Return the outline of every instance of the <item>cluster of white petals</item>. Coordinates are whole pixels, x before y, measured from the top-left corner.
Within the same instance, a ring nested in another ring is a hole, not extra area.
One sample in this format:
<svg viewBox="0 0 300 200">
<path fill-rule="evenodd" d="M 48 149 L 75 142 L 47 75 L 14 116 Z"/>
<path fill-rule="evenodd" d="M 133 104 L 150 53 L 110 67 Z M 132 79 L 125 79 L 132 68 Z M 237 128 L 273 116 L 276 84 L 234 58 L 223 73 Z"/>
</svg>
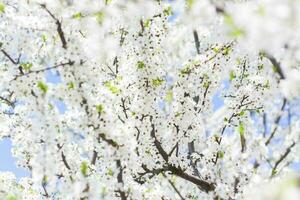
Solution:
<svg viewBox="0 0 300 200">
<path fill-rule="evenodd" d="M 299 183 L 292 178 L 293 185 L 285 192 L 281 192 L 281 187 L 295 162 L 299 162 L 300 140 L 300 0 L 173 0 L 0 0 L 0 139 L 10 139 L 13 145 L 12 152 L 17 159 L 17 165 L 27 170 L 31 175 L 18 181 L 12 173 L 0 172 L 0 199 L 17 200 L 21 199 L 85 200 L 89 199 L 154 200 L 196 199 L 213 200 L 274 199 L 286 194 L 283 199 L 292 199 L 299 195 Z M 271 197 L 264 196 L 263 184 L 267 185 L 265 190 L 276 190 Z M 260 191 L 257 197 L 253 197 L 254 191 Z"/>
</svg>

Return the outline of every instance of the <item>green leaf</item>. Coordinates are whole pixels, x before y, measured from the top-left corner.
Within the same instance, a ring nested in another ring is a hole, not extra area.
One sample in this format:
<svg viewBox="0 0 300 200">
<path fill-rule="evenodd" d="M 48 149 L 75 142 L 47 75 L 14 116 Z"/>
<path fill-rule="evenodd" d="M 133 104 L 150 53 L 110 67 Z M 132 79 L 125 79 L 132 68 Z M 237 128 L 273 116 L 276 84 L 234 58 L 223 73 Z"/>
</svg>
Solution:
<svg viewBox="0 0 300 200">
<path fill-rule="evenodd" d="M 163 79 L 157 78 L 158 79 L 153 79 L 152 82 L 153 86 L 157 87 L 161 85 L 164 81 Z"/>
<path fill-rule="evenodd" d="M 13 195 L 9 195 L 7 198 L 7 200 L 18 200 L 18 198 L 17 197 Z"/>
<path fill-rule="evenodd" d="M 81 12 L 79 12 L 72 15 L 73 20 L 74 19 L 81 19 L 83 16 Z"/>
<path fill-rule="evenodd" d="M 118 82 L 122 81 L 123 79 L 123 77 L 121 76 L 116 76 L 115 80 Z"/>
<path fill-rule="evenodd" d="M 5 6 L 1 1 L 0 3 L 0 13 L 4 13 L 5 11 Z"/>
<path fill-rule="evenodd" d="M 245 111 L 241 111 L 239 114 L 239 116 L 243 116 L 245 113 Z"/>
<path fill-rule="evenodd" d="M 272 176 L 274 176 L 278 173 L 276 169 L 272 169 Z"/>
<path fill-rule="evenodd" d="M 37 85 L 38 87 L 43 93 L 44 95 L 48 90 L 48 86 L 44 83 L 40 81 L 39 81 Z"/>
<path fill-rule="evenodd" d="M 106 81 L 104 84 L 104 86 L 108 88 L 113 94 L 120 94 L 121 90 L 119 89 L 115 86 L 109 81 Z"/>
<path fill-rule="evenodd" d="M 268 79 L 265 84 L 263 86 L 264 88 L 269 89 L 270 88 L 270 84 Z"/>
<path fill-rule="evenodd" d="M 54 106 L 50 103 L 49 102 L 48 106 L 50 110 L 53 110 L 54 108 Z"/>
<path fill-rule="evenodd" d="M 212 49 L 215 53 L 219 53 L 220 52 L 220 48 L 219 47 L 215 47 Z"/>
<path fill-rule="evenodd" d="M 173 12 L 171 6 L 167 7 L 167 8 L 163 10 L 163 13 L 167 16 L 169 16 L 173 14 Z"/>
<path fill-rule="evenodd" d="M 239 129 L 239 134 L 242 136 L 244 136 L 245 130 L 244 124 L 241 122 L 239 124 L 238 131 Z"/>
<path fill-rule="evenodd" d="M 191 71 L 190 66 L 188 66 L 186 67 L 180 71 L 181 76 L 182 75 L 186 75 L 190 74 Z"/>
<path fill-rule="evenodd" d="M 138 69 L 142 69 L 145 68 L 145 65 L 143 61 L 138 61 L 137 63 L 137 67 Z"/>
<path fill-rule="evenodd" d="M 166 102 L 170 104 L 173 100 L 173 92 L 174 91 L 170 90 L 168 92 L 167 90 L 166 97 L 165 98 Z"/>
<path fill-rule="evenodd" d="M 147 155 L 151 155 L 151 151 L 148 149 L 146 149 L 145 152 Z"/>
<path fill-rule="evenodd" d="M 256 111 L 259 115 L 261 111 L 260 110 L 260 109 L 256 109 Z"/>
<path fill-rule="evenodd" d="M 189 9 L 192 8 L 193 5 L 195 1 L 193 0 L 186 0 L 186 4 Z"/>
<path fill-rule="evenodd" d="M 236 38 L 237 37 L 241 37 L 245 35 L 245 31 L 243 29 L 236 27 L 232 28 L 234 29 L 228 34 L 231 36 Z"/>
<path fill-rule="evenodd" d="M 230 71 L 229 77 L 230 81 L 231 81 L 236 78 L 236 75 L 234 71 Z"/>
<path fill-rule="evenodd" d="M 230 47 L 224 47 L 222 51 L 223 56 L 224 55 L 228 55 L 230 53 L 231 49 Z"/>
<path fill-rule="evenodd" d="M 21 63 L 20 65 L 23 69 L 28 71 L 32 68 L 33 64 L 28 62 L 24 63 Z"/>
<path fill-rule="evenodd" d="M 99 114 L 102 114 L 104 110 L 104 106 L 101 104 L 97 105 L 96 104 L 96 109 Z"/>
<path fill-rule="evenodd" d="M 275 66 L 274 65 L 272 66 L 273 72 L 278 73 L 279 71 L 279 69 Z"/>
<path fill-rule="evenodd" d="M 264 66 L 265 65 L 261 64 L 259 66 L 258 64 L 258 69 L 261 70 L 262 70 Z"/>
<path fill-rule="evenodd" d="M 143 23 L 144 27 L 149 28 L 151 24 L 151 19 L 146 19 Z"/>
<path fill-rule="evenodd" d="M 223 18 L 224 16 L 224 22 L 229 26 L 234 26 L 235 24 L 233 19 L 230 15 L 226 14 L 224 14 Z"/>
<path fill-rule="evenodd" d="M 43 42 L 45 43 L 47 40 L 47 36 L 44 34 L 43 33 L 41 37 Z"/>
<path fill-rule="evenodd" d="M 222 158 L 220 159 L 224 158 L 224 154 L 226 154 L 222 151 L 218 151 L 217 154 L 218 158 Z"/>
<path fill-rule="evenodd" d="M 229 35 L 229 36 L 236 37 L 240 37 L 245 35 L 245 31 L 236 25 L 233 19 L 230 15 L 226 14 L 223 15 L 225 24 L 230 28 Z"/>
<path fill-rule="evenodd" d="M 88 163 L 85 161 L 84 160 L 81 164 L 81 171 L 82 175 L 86 177 L 88 172 Z"/>
<path fill-rule="evenodd" d="M 43 176 L 42 185 L 46 185 L 48 182 L 48 176 L 45 175 Z"/>
<path fill-rule="evenodd" d="M 94 16 L 95 16 L 98 23 L 101 24 L 103 23 L 105 16 L 104 12 L 102 11 L 100 11 L 94 14 Z"/>
<path fill-rule="evenodd" d="M 203 83 L 203 87 L 206 89 L 209 87 L 210 83 L 210 81 L 205 82 Z"/>
<path fill-rule="evenodd" d="M 113 170 L 110 168 L 109 167 L 107 173 L 109 176 L 113 176 L 114 174 Z"/>
<path fill-rule="evenodd" d="M 101 189 L 101 197 L 104 198 L 108 193 L 107 189 L 104 185 Z"/>
<path fill-rule="evenodd" d="M 178 112 L 176 112 L 175 117 L 179 117 L 182 113 Z"/>
<path fill-rule="evenodd" d="M 74 83 L 72 82 L 68 82 L 67 85 L 68 89 L 74 89 Z"/>
</svg>

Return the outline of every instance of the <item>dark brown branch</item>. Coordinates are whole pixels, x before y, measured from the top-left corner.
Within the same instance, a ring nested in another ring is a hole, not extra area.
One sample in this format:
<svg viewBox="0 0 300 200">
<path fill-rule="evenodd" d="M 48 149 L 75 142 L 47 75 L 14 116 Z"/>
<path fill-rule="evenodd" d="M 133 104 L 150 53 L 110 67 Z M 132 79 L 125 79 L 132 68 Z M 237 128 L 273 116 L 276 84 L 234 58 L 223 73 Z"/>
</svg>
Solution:
<svg viewBox="0 0 300 200">
<path fill-rule="evenodd" d="M 162 173 L 163 175 L 168 181 L 172 187 L 181 199 L 181 200 L 185 200 L 185 199 L 178 189 L 175 185 L 165 174 L 166 173 Z"/>
<path fill-rule="evenodd" d="M 118 143 L 111 139 L 108 139 L 104 133 L 100 133 L 98 136 L 98 140 L 101 139 L 107 143 L 109 145 L 117 149 L 121 146 L 118 144 Z"/>
<path fill-rule="evenodd" d="M 121 161 L 119 160 L 116 161 L 117 168 L 119 168 L 119 172 L 117 176 L 117 180 L 119 184 L 120 182 L 123 186 L 124 185 L 123 176 L 123 166 L 122 168 Z M 119 190 L 115 191 L 119 193 L 121 200 L 127 200 L 127 197 L 126 192 L 120 189 Z"/>
<path fill-rule="evenodd" d="M 275 120 L 275 127 L 272 132 L 271 134 L 265 143 L 265 145 L 268 145 L 271 141 L 275 135 L 276 132 L 278 128 L 280 120 L 281 120 L 282 114 L 281 112 Z M 286 97 L 285 99 L 284 97 L 283 102 L 281 108 L 280 112 L 281 111 L 282 113 L 286 105 L 287 101 Z"/>
<path fill-rule="evenodd" d="M 239 191 L 238 188 L 239 182 L 240 184 L 240 179 L 237 177 L 236 176 L 234 183 L 234 192 L 236 195 Z"/>
<path fill-rule="evenodd" d="M 41 7 L 46 10 L 47 13 L 54 19 L 57 26 L 57 31 L 59 35 L 60 39 L 62 43 L 62 47 L 65 49 L 67 49 L 67 42 L 65 38 L 65 35 L 62 29 L 62 25 L 60 21 L 52 14 L 46 6 L 45 4 L 40 4 Z"/>
<path fill-rule="evenodd" d="M 153 116 L 150 116 L 151 125 L 152 129 L 150 134 L 151 136 L 154 140 L 154 144 L 159 153 L 166 162 L 168 162 L 168 155 L 164 149 L 162 148 L 160 140 L 159 142 L 155 134 L 156 130 L 155 131 L 155 126 L 152 122 L 152 120 Z"/>
<path fill-rule="evenodd" d="M 190 163 L 193 169 L 193 173 L 194 175 L 199 177 L 200 179 L 200 175 L 198 169 L 196 167 L 196 163 L 193 162 L 191 158 L 191 155 L 195 152 L 194 141 L 190 142 L 188 144 L 188 154 L 190 161 Z"/>
<path fill-rule="evenodd" d="M 186 173 L 180 169 L 177 168 L 173 166 L 170 166 L 169 169 L 169 171 L 175 175 L 176 175 L 181 178 L 186 180 L 198 186 L 199 186 L 200 189 L 206 192 L 214 191 L 215 187 L 213 183 L 209 183 L 207 182 L 190 175 Z"/>
<path fill-rule="evenodd" d="M 95 165 L 98 155 L 98 152 L 94 150 L 93 153 L 92 159 L 91 162 L 92 165 Z"/>
<path fill-rule="evenodd" d="M 205 104 L 206 98 L 210 85 L 210 82 L 205 89 L 203 96 L 203 98 L 202 102 L 201 107 L 198 112 L 199 113 L 200 113 L 202 109 L 203 109 Z"/>
<path fill-rule="evenodd" d="M 6 104 L 12 107 L 15 107 L 15 101 L 12 101 L 7 98 L 0 96 L 0 100 L 4 101 Z"/>
<path fill-rule="evenodd" d="M 44 196 L 48 198 L 49 198 L 49 195 L 47 191 L 46 187 L 44 183 L 42 183 L 42 187 L 44 191 L 43 197 Z"/>
<path fill-rule="evenodd" d="M 246 147 L 246 140 L 244 134 L 240 134 L 241 149 L 242 154 L 244 151 L 245 153 Z"/>
<path fill-rule="evenodd" d="M 145 183 L 144 182 L 143 180 L 142 182 L 142 177 L 148 174 L 150 174 L 149 177 L 150 179 L 154 177 L 155 175 L 159 175 L 160 173 L 168 171 L 168 168 L 167 167 L 155 169 L 150 170 L 145 164 L 142 164 L 141 168 L 142 167 L 144 171 L 145 172 L 138 172 L 139 177 L 136 177 L 135 180 L 136 181 L 141 184 Z"/>
<path fill-rule="evenodd" d="M 140 134 L 141 133 L 138 127 L 136 125 L 135 128 L 137 131 L 136 139 L 138 142 Z"/>
<path fill-rule="evenodd" d="M 178 156 L 178 150 L 179 144 L 177 141 L 176 143 L 169 153 L 168 156 L 169 157 L 172 155 L 176 148 L 176 156 Z"/>
<path fill-rule="evenodd" d="M 6 57 L 15 65 L 18 65 L 20 63 L 20 59 L 21 55 L 19 55 L 18 59 L 15 61 L 6 51 L 2 49 L 1 51 L 4 55 Z"/>
<path fill-rule="evenodd" d="M 281 65 L 276 59 L 274 56 L 264 53 L 265 57 L 270 60 L 270 61 L 274 67 L 276 72 L 280 77 L 280 79 L 285 79 L 285 76 L 282 69 Z"/>
<path fill-rule="evenodd" d="M 123 110 L 123 112 L 125 116 L 126 119 L 128 119 L 128 115 L 127 112 L 128 108 L 126 108 L 125 104 L 126 98 L 121 98 L 121 106 Z"/>
<path fill-rule="evenodd" d="M 272 168 L 272 172 L 271 177 L 273 177 L 276 173 L 276 171 L 280 163 L 290 154 L 291 150 L 296 144 L 294 141 L 286 150 L 284 154 L 282 154 L 280 158 L 276 161 L 274 167 Z"/>
<path fill-rule="evenodd" d="M 195 45 L 197 53 L 198 54 L 200 54 L 200 43 L 197 31 L 195 30 L 194 29 L 193 33 Z"/>
<path fill-rule="evenodd" d="M 118 73 L 119 63 L 119 62 L 117 55 L 114 59 L 113 64 L 115 67 L 115 75 L 116 77 Z"/>
<path fill-rule="evenodd" d="M 263 123 L 264 129 L 263 136 L 266 137 L 267 131 L 267 117 L 265 112 L 263 115 Z"/>
<path fill-rule="evenodd" d="M 155 127 L 152 121 L 153 117 L 154 116 L 150 116 L 150 120 L 152 129 L 150 134 L 151 136 L 154 140 L 154 144 L 158 152 L 162 157 L 166 163 L 166 166 L 162 169 L 160 169 L 148 170 L 145 164 L 143 168 L 146 172 L 143 174 L 138 173 L 142 176 L 148 173 L 152 173 L 154 175 L 158 174 L 165 171 L 168 171 L 175 175 L 192 183 L 198 186 L 199 189 L 203 191 L 207 192 L 211 191 L 215 189 L 215 187 L 213 183 L 209 183 L 207 182 L 190 175 L 186 173 L 180 168 L 178 168 L 167 162 L 169 157 L 165 150 L 163 148 L 160 141 L 157 140 L 155 133 L 156 132 Z"/>
<path fill-rule="evenodd" d="M 10 81 L 17 80 L 19 78 L 23 76 L 25 76 L 29 75 L 33 73 L 39 73 L 44 72 L 48 70 L 54 69 L 60 67 L 62 67 L 67 65 L 71 66 L 74 65 L 75 62 L 70 60 L 67 62 L 61 63 L 53 66 L 37 70 L 33 70 L 26 73 L 21 74 L 14 77 L 15 78 Z"/>
<path fill-rule="evenodd" d="M 154 176 L 164 172 L 170 172 L 175 175 L 179 177 L 196 185 L 201 190 L 207 192 L 213 191 L 215 189 L 215 185 L 212 183 L 207 182 L 190 175 L 186 173 L 181 169 L 171 165 L 172 164 L 168 164 L 168 165 L 162 168 L 161 168 L 150 170 L 144 165 L 142 165 L 142 169 L 143 168 L 145 172 L 139 173 L 137 174 L 141 175 L 136 179 L 135 180 L 139 183 L 143 184 L 145 182 L 141 181 L 141 178 L 147 174 L 151 174 L 151 176 L 149 178 L 155 177 Z"/>
<path fill-rule="evenodd" d="M 68 170 L 72 170 L 71 169 L 66 159 L 66 157 L 63 152 L 61 154 L 62 160 L 64 164 Z"/>
</svg>

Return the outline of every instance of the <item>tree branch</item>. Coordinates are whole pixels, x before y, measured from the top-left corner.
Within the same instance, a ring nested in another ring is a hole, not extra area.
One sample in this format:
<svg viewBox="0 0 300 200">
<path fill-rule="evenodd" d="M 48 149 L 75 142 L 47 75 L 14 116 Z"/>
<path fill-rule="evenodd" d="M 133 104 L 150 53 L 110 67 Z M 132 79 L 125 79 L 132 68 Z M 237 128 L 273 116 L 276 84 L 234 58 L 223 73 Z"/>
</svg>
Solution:
<svg viewBox="0 0 300 200">
<path fill-rule="evenodd" d="M 62 43 L 62 47 L 65 49 L 67 49 L 67 42 L 65 38 L 65 35 L 62 29 L 62 25 L 60 21 L 49 11 L 45 4 L 40 4 L 41 7 L 54 19 L 57 26 L 57 31 L 59 35 L 60 39 Z"/>
<path fill-rule="evenodd" d="M 163 175 L 168 181 L 172 187 L 181 199 L 181 200 L 185 200 L 185 198 L 183 196 L 172 181 L 164 174 L 166 173 L 162 173 Z"/>
<path fill-rule="evenodd" d="M 116 161 L 117 168 L 119 168 L 119 172 L 117 176 L 117 179 L 118 183 L 122 184 L 123 185 L 124 185 L 123 176 L 123 168 L 121 164 L 121 161 L 119 160 Z M 120 195 L 121 200 L 127 200 L 127 196 L 125 191 L 120 189 L 115 192 L 118 192 Z"/>
<path fill-rule="evenodd" d="M 280 158 L 276 161 L 274 167 L 272 168 L 272 172 L 271 177 L 273 177 L 276 173 L 278 167 L 281 162 L 290 154 L 291 150 L 296 144 L 294 141 L 286 150 L 284 154 L 282 154 Z"/>
<path fill-rule="evenodd" d="M 274 137 L 279 125 L 280 119 L 281 121 L 282 113 L 280 113 L 276 119 L 275 120 L 275 127 L 272 132 L 271 134 L 265 143 L 266 146 L 269 145 L 269 144 L 273 138 Z M 282 104 L 280 112 L 283 112 L 284 109 L 286 105 L 287 101 L 287 100 L 285 97 L 283 100 L 283 104 Z"/>
<path fill-rule="evenodd" d="M 18 59 L 15 61 L 6 51 L 2 49 L 1 51 L 4 55 L 6 57 L 15 65 L 18 65 L 20 63 L 20 59 L 21 55 L 19 55 Z"/>
<path fill-rule="evenodd" d="M 200 54 L 200 44 L 198 34 L 196 30 L 194 30 L 193 33 L 195 45 L 197 53 L 198 54 Z"/>
<path fill-rule="evenodd" d="M 265 57 L 270 60 L 270 61 L 274 67 L 276 72 L 277 72 L 280 77 L 280 79 L 285 79 L 285 76 L 282 69 L 281 64 L 277 61 L 275 57 L 266 53 L 264 53 Z"/>
<path fill-rule="evenodd" d="M 62 160 L 64 164 L 68 170 L 72 170 L 71 169 L 66 159 L 66 157 L 63 152 L 61 154 Z"/>
<path fill-rule="evenodd" d="M 70 60 L 67 62 L 61 63 L 53 66 L 37 70 L 33 70 L 26 73 L 20 74 L 15 76 L 11 81 L 17 80 L 19 78 L 23 76 L 25 76 L 29 75 L 33 73 L 37 73 L 44 72 L 48 70 L 54 69 L 60 67 L 66 66 L 67 65 L 71 66 L 74 65 L 75 62 L 71 60 Z"/>
</svg>

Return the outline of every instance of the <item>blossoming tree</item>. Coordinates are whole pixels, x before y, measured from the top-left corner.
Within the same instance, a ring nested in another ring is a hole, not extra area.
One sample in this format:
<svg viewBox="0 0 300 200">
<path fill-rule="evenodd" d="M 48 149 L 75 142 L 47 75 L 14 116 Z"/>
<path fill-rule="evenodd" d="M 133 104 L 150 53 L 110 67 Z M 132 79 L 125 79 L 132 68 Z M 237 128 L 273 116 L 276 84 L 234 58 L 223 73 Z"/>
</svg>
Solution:
<svg viewBox="0 0 300 200">
<path fill-rule="evenodd" d="M 0 137 L 11 139 L 13 146 L 13 154 L 18 160 L 17 164 L 30 172 L 30 176 L 17 181 L 12 173 L 0 173 L 0 199 L 60 199 L 64 200 L 79 199 L 138 199 L 165 200 L 182 199 L 228 200 L 249 198 L 253 193 L 246 192 L 253 186 L 280 180 L 291 171 L 290 165 L 298 160 L 300 129 L 299 111 L 300 79 L 299 63 L 300 59 L 300 0 L 288 0 L 237 1 L 189 0 L 185 1 L 133 0 L 0 0 L 0 82 L 1 115 Z M 48 72 L 56 73 L 56 82 L 47 76 Z"/>
</svg>

